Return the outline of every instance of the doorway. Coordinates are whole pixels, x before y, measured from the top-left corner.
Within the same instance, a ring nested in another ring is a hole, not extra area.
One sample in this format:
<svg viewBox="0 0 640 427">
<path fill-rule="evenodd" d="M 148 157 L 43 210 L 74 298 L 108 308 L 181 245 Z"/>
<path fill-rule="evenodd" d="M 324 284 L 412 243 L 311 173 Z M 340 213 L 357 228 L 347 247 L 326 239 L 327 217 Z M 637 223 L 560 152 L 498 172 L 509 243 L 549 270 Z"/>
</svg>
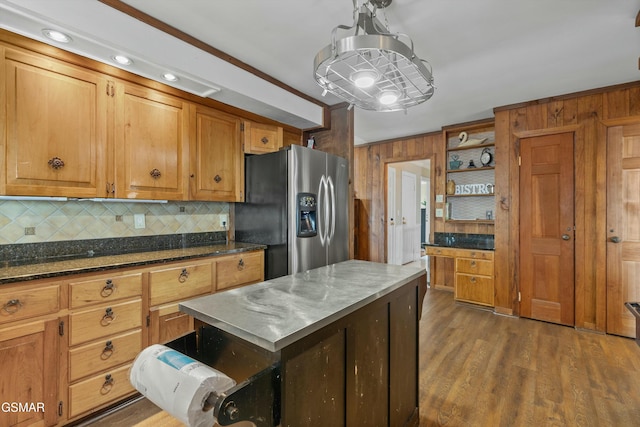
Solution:
<svg viewBox="0 0 640 427">
<path fill-rule="evenodd" d="M 574 237 L 574 133 L 555 134 L 520 139 L 520 155 L 521 159 L 519 196 L 520 204 L 520 316 L 556 323 L 573 326 L 575 322 Z"/>
<path fill-rule="evenodd" d="M 422 260 L 421 247 L 424 242 L 423 237 L 429 238 L 431 218 L 430 219 L 431 176 L 430 159 L 392 163 L 387 164 L 386 169 L 387 180 L 386 193 L 386 210 L 385 214 L 386 228 L 386 258 L 388 264 L 402 264 Z M 424 257 L 424 263 L 428 273 L 426 257 Z"/>
</svg>

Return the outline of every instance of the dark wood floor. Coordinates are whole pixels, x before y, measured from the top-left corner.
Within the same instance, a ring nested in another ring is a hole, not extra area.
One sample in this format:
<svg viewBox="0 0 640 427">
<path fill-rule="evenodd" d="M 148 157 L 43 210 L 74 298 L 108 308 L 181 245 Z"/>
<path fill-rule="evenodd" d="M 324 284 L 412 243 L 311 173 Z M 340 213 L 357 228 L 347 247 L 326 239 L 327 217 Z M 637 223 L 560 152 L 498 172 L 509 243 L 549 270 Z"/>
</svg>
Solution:
<svg viewBox="0 0 640 427">
<path fill-rule="evenodd" d="M 537 321 L 495 315 L 491 312 L 454 303 L 451 292 L 430 289 L 426 296 L 420 328 L 420 426 L 492 426 L 516 427 L 521 426 L 610 426 L 614 427 L 640 426 L 640 348 L 631 339 L 580 331 L 567 327 Z M 109 417 L 93 422 L 92 427 L 130 426 L 157 413 L 158 409 L 147 401 L 142 401 Z"/>
</svg>

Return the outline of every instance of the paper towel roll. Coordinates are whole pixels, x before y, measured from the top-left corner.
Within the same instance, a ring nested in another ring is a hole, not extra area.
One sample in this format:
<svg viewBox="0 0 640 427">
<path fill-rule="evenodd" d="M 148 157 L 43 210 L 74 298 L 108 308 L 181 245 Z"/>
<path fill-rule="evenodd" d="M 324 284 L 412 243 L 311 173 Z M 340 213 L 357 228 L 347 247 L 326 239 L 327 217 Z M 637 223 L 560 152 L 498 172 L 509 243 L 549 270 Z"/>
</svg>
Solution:
<svg viewBox="0 0 640 427">
<path fill-rule="evenodd" d="M 235 381 L 223 373 L 201 363 L 177 351 L 165 346 L 157 344 L 146 348 L 136 358 L 130 370 L 130 382 L 136 389 L 154 403 L 187 425 L 193 427 L 211 427 L 216 421 L 210 406 L 205 402 L 212 392 L 221 393 L 236 385 Z"/>
</svg>

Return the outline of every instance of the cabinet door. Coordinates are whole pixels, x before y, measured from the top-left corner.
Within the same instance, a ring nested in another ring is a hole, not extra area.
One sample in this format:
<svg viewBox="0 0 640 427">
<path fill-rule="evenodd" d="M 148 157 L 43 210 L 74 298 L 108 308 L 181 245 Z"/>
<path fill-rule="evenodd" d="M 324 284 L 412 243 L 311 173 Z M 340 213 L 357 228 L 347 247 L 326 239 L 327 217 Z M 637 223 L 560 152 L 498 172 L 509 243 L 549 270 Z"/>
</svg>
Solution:
<svg viewBox="0 0 640 427">
<path fill-rule="evenodd" d="M 6 162 L 2 178 L 4 189 L 0 188 L 1 193 L 12 195 L 88 197 L 106 196 L 106 181 L 105 158 L 107 142 L 106 133 L 107 107 L 106 80 L 100 74 L 84 70 L 52 59 L 5 48 L 0 76 L 1 91 L 6 90 L 6 117 L 0 119 L 6 122 Z"/>
<path fill-rule="evenodd" d="M 175 304 L 169 304 L 151 309 L 150 313 L 149 338 L 150 344 L 165 343 L 173 340 L 194 330 L 194 318 L 184 313 L 179 310 L 179 306 L 176 302 Z"/>
<path fill-rule="evenodd" d="M 239 118 L 198 105 L 192 105 L 190 131 L 191 129 L 190 170 L 191 174 L 190 193 L 190 200 L 203 200 L 237 202 L 244 201 L 244 156 L 242 151 L 241 132 L 241 122 Z"/>
<path fill-rule="evenodd" d="M 27 410 L 14 411 L 12 410 L 0 412 L 0 426 L 29 426 L 33 425 L 48 426 L 56 424 L 57 420 L 57 383 L 58 375 L 57 371 L 58 341 L 57 331 L 58 319 L 47 321 L 40 321 L 0 330 L 0 362 L 3 373 L 0 377 L 0 401 L 28 404 Z"/>
<path fill-rule="evenodd" d="M 116 197 L 121 198 L 184 200 L 187 195 L 188 132 L 188 104 L 180 99 L 146 88 L 126 83 L 117 83 L 116 89 L 115 139 L 116 151 L 115 161 L 116 181 Z"/>
<path fill-rule="evenodd" d="M 259 154 L 278 151 L 283 146 L 283 131 L 282 127 L 246 121 L 244 124 L 244 150 L 246 153 Z"/>
</svg>

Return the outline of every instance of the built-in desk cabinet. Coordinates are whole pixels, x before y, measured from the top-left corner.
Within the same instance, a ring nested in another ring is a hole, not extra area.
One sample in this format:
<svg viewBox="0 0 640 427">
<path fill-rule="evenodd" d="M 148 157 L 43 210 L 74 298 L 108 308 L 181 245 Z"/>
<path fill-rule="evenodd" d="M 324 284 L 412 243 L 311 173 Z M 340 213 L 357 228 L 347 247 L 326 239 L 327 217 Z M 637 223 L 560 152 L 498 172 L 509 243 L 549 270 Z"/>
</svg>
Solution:
<svg viewBox="0 0 640 427">
<path fill-rule="evenodd" d="M 494 252 L 489 250 L 480 250 L 427 246 L 426 251 L 428 256 L 441 257 L 449 261 L 452 266 L 451 271 L 437 272 L 437 279 L 432 279 L 432 286 L 453 290 L 455 300 L 493 307 L 494 303 Z M 437 280 L 445 280 L 438 284 Z"/>
<path fill-rule="evenodd" d="M 45 410 L 19 413 L 0 413 L 0 426 L 44 426 L 61 425 L 78 420 L 134 394 L 135 390 L 129 382 L 128 371 L 138 353 L 150 344 L 169 341 L 194 330 L 194 319 L 179 311 L 178 304 L 184 300 L 233 287 L 258 282 L 264 280 L 264 254 L 262 250 L 239 253 L 112 270 L 106 273 L 90 273 L 0 286 L 0 381 L 0 400 L 4 402 L 43 402 Z"/>
</svg>

